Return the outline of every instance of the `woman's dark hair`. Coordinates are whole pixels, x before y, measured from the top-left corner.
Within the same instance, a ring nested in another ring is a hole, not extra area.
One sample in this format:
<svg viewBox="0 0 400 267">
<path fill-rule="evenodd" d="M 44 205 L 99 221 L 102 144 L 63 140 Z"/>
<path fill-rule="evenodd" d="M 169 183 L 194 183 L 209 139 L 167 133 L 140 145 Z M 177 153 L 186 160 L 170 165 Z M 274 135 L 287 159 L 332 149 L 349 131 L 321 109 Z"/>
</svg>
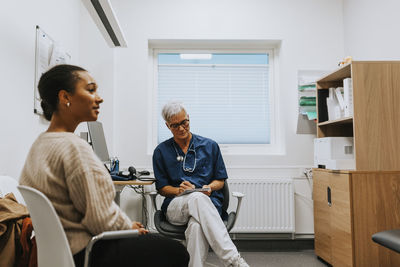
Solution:
<svg viewBox="0 0 400 267">
<path fill-rule="evenodd" d="M 46 72 L 42 74 L 38 84 L 38 88 L 41 99 L 41 105 L 45 118 L 50 121 L 53 113 L 57 110 L 57 107 L 59 102 L 58 98 L 58 94 L 60 90 L 64 90 L 68 92 L 73 94 L 75 89 L 76 82 L 79 80 L 79 75 L 75 72 L 80 71 L 86 71 L 86 70 L 78 66 L 64 64 L 53 67 Z"/>
</svg>

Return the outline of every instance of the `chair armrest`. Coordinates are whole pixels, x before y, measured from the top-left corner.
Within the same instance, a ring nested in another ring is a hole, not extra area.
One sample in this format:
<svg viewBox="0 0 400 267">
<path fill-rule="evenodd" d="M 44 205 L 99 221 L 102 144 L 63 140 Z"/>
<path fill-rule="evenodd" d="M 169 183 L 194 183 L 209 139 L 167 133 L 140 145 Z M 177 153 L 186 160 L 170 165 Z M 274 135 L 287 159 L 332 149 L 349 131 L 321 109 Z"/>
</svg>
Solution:
<svg viewBox="0 0 400 267">
<path fill-rule="evenodd" d="M 393 230 L 388 230 L 379 232 L 372 235 L 372 240 L 377 243 L 398 253 L 400 253 L 400 229 L 391 229 Z"/>
<path fill-rule="evenodd" d="M 156 197 L 158 193 L 155 191 L 153 191 L 149 193 L 150 197 L 151 197 L 152 205 L 155 211 L 159 210 L 157 208 L 156 200 Z"/>
<path fill-rule="evenodd" d="M 118 231 L 107 231 L 99 234 L 93 237 L 92 238 L 88 244 L 85 250 L 85 260 L 84 265 L 85 267 L 89 267 L 89 262 L 90 254 L 92 250 L 94 244 L 98 241 L 103 239 L 105 240 L 116 239 L 120 239 L 133 237 L 139 235 L 139 231 L 137 230 L 122 230 Z"/>
<path fill-rule="evenodd" d="M 236 197 L 238 201 L 237 200 L 237 205 L 235 213 L 236 213 L 235 219 L 234 220 L 233 225 L 235 224 L 240 210 L 242 198 L 246 195 L 240 192 L 232 192 L 232 196 Z"/>
<path fill-rule="evenodd" d="M 111 231 L 107 231 L 93 237 L 92 240 L 96 238 L 97 238 L 97 240 L 103 239 L 107 240 L 112 239 L 116 239 L 129 238 L 135 236 L 136 236 L 140 233 L 139 232 L 138 230 L 133 230 L 127 230 Z"/>
<path fill-rule="evenodd" d="M 246 195 L 240 192 L 232 192 L 232 196 L 239 198 L 241 198 L 245 196 Z"/>
</svg>

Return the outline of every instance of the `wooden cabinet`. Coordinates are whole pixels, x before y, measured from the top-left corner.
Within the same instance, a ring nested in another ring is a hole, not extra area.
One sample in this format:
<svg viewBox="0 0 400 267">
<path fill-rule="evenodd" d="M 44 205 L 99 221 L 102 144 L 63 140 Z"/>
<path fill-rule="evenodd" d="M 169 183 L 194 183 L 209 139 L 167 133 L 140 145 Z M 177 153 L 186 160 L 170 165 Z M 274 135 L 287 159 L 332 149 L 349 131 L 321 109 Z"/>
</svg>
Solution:
<svg viewBox="0 0 400 267">
<path fill-rule="evenodd" d="M 361 267 L 394 266 L 400 266 L 400 255 L 373 242 L 370 236 L 377 232 L 389 229 L 400 228 L 400 171 L 335 171 L 319 169 L 313 169 L 314 226 L 315 230 L 315 254 L 334 266 L 357 266 Z"/>
<path fill-rule="evenodd" d="M 313 190 L 314 210 L 315 244 L 315 253 L 321 258 L 335 266 L 353 266 L 352 222 L 350 199 L 350 174 L 334 172 L 323 170 L 315 169 L 313 174 L 314 184 Z"/>
<path fill-rule="evenodd" d="M 400 266 L 400 255 L 373 242 L 371 238 L 372 234 L 381 231 L 400 227 L 400 72 L 400 62 L 370 62 L 356 61 L 345 66 L 317 81 L 317 110 L 318 114 L 317 131 L 317 137 L 325 137 L 346 136 L 353 137 L 356 169 L 351 171 L 337 171 L 318 169 L 313 169 L 313 184 L 315 243 L 315 254 L 334 266 Z M 328 120 L 326 104 L 329 88 L 343 86 L 343 79 L 352 77 L 353 87 L 353 116 L 332 121 Z"/>
</svg>

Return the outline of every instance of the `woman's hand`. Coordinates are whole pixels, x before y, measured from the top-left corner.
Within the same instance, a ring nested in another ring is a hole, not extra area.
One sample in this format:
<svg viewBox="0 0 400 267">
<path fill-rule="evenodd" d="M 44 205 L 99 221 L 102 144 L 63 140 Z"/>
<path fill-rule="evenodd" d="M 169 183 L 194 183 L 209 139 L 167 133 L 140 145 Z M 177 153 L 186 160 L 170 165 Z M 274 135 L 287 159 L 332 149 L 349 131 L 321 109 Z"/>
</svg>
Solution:
<svg viewBox="0 0 400 267">
<path fill-rule="evenodd" d="M 132 229 L 137 230 L 138 230 L 140 235 L 147 234 L 149 231 L 144 228 L 143 224 L 142 224 L 139 222 L 134 221 L 132 224 Z"/>
<path fill-rule="evenodd" d="M 202 189 L 203 188 L 208 188 L 208 191 L 202 192 L 203 193 L 207 195 L 208 196 L 210 196 L 212 192 L 212 190 L 210 186 L 208 185 L 203 185 Z"/>
<path fill-rule="evenodd" d="M 135 221 L 133 221 L 132 225 L 132 229 L 135 229 L 144 228 L 144 225 L 139 222 Z"/>
</svg>

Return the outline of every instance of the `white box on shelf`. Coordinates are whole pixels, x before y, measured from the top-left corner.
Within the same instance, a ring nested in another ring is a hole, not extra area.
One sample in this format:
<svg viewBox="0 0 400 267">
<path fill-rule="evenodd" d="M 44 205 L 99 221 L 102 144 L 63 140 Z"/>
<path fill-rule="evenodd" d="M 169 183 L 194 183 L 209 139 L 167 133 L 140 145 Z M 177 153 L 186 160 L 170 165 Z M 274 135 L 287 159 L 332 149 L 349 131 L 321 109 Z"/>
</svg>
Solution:
<svg viewBox="0 0 400 267">
<path fill-rule="evenodd" d="M 353 141 L 353 137 L 325 137 L 321 138 L 314 138 L 314 167 L 319 168 L 323 168 L 335 170 L 355 170 L 354 146 Z"/>
<path fill-rule="evenodd" d="M 333 88 L 329 88 L 329 95 L 327 99 L 326 99 L 328 114 L 328 120 L 330 121 L 340 119 L 344 117 L 345 117 L 344 106 L 344 102 L 342 94 L 343 88 L 341 87 L 335 88 L 331 87 Z"/>
<path fill-rule="evenodd" d="M 344 113 L 345 117 L 349 117 L 353 116 L 353 91 L 352 78 L 345 78 L 343 81 L 344 96 L 344 100 L 345 106 Z"/>
<path fill-rule="evenodd" d="M 339 119 L 344 117 L 344 110 L 341 109 L 339 105 L 335 105 L 334 110 L 334 116 L 335 118 L 333 119 Z"/>
</svg>

